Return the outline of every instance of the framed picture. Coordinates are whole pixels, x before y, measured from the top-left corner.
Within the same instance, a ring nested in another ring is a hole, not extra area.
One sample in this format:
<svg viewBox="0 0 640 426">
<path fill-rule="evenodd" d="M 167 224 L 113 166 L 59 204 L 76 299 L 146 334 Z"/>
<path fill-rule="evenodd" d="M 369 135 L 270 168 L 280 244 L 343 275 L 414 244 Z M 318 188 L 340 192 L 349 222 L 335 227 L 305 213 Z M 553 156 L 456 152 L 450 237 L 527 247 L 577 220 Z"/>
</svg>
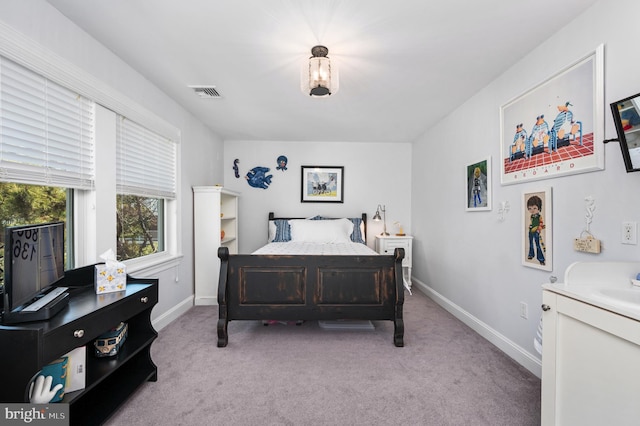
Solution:
<svg viewBox="0 0 640 426">
<path fill-rule="evenodd" d="M 601 44 L 595 51 L 567 67 L 540 84 L 502 106 L 500 111 L 501 141 L 501 183 L 504 185 L 604 169 L 604 146 L 602 142 L 604 134 L 604 48 Z"/>
<path fill-rule="evenodd" d="M 552 259 L 553 255 L 552 240 L 552 189 L 549 187 L 536 190 L 523 192 L 522 199 L 522 233 L 523 237 L 522 244 L 522 264 L 525 266 L 548 271 L 552 271 Z"/>
<path fill-rule="evenodd" d="M 326 166 L 301 166 L 301 202 L 327 202 L 344 203 L 343 195 L 344 185 L 344 167 Z"/>
<path fill-rule="evenodd" d="M 484 211 L 491 210 L 491 156 L 480 161 L 466 166 L 466 211 Z"/>
</svg>

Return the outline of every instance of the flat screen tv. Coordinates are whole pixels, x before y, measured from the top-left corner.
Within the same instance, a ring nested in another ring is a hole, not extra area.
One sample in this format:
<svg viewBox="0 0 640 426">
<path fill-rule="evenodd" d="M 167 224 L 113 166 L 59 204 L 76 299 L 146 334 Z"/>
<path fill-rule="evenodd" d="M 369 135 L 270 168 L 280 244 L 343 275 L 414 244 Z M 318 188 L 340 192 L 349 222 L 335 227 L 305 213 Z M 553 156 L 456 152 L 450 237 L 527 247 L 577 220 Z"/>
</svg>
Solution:
<svg viewBox="0 0 640 426">
<path fill-rule="evenodd" d="M 627 172 L 633 172 L 640 171 L 640 93 L 610 104 L 618 138 L 620 145 L 625 166 Z"/>
<path fill-rule="evenodd" d="M 5 241 L 4 260 L 5 264 L 4 279 L 4 312 L 10 312 L 29 301 L 53 284 L 64 277 L 64 222 L 53 222 L 40 224 L 9 227 L 5 228 Z"/>
</svg>

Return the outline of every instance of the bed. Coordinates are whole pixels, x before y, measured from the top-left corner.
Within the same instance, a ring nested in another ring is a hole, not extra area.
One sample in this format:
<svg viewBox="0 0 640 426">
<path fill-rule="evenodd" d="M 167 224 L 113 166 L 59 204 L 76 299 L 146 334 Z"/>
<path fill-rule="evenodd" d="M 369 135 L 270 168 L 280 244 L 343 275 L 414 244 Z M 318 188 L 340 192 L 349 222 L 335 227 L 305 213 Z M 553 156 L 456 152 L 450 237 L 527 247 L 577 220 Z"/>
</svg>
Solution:
<svg viewBox="0 0 640 426">
<path fill-rule="evenodd" d="M 269 212 L 269 243 L 252 254 L 230 254 L 226 247 L 219 247 L 218 256 L 221 260 L 218 290 L 219 318 L 217 324 L 218 348 L 228 345 L 228 322 L 235 320 L 309 321 L 314 320 L 388 320 L 394 323 L 393 341 L 396 347 L 403 347 L 404 328 L 403 315 L 404 293 L 402 266 L 404 250 L 397 247 L 393 255 L 380 255 L 366 246 L 366 213 L 360 218 L 278 218 Z"/>
</svg>

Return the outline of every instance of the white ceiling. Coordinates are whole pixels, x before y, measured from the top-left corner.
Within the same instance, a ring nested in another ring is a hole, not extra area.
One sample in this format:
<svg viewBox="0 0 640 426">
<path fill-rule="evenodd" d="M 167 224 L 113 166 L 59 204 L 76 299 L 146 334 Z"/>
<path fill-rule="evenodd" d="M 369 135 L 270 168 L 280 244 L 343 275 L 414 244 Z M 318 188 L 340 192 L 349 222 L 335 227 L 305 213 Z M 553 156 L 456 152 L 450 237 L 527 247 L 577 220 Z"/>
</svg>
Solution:
<svg viewBox="0 0 640 426">
<path fill-rule="evenodd" d="M 410 142 L 495 78 L 597 0 L 323 0 L 47 0 L 50 4 L 120 57 L 226 140 Z M 325 98 L 311 98 L 300 91 L 300 70 L 312 47 L 318 44 L 328 46 L 330 58 L 339 65 L 340 92 Z M 222 97 L 218 99 L 200 99 L 188 85 L 214 85 Z"/>
</svg>

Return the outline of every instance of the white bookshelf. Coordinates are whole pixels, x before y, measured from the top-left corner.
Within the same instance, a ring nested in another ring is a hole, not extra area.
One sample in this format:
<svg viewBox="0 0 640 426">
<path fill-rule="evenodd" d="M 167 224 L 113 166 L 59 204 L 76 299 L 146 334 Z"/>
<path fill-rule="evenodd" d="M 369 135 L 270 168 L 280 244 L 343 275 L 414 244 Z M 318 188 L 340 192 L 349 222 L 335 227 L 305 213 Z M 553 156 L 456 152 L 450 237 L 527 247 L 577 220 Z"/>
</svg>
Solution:
<svg viewBox="0 0 640 426">
<path fill-rule="evenodd" d="M 241 194 L 226 189 L 220 186 L 193 186 L 194 206 L 194 253 L 195 305 L 213 305 L 217 304 L 218 285 L 220 260 L 217 256 L 218 247 L 223 246 L 228 248 L 230 254 L 238 254 L 238 199 Z M 220 231 L 224 231 L 224 237 Z"/>
</svg>

